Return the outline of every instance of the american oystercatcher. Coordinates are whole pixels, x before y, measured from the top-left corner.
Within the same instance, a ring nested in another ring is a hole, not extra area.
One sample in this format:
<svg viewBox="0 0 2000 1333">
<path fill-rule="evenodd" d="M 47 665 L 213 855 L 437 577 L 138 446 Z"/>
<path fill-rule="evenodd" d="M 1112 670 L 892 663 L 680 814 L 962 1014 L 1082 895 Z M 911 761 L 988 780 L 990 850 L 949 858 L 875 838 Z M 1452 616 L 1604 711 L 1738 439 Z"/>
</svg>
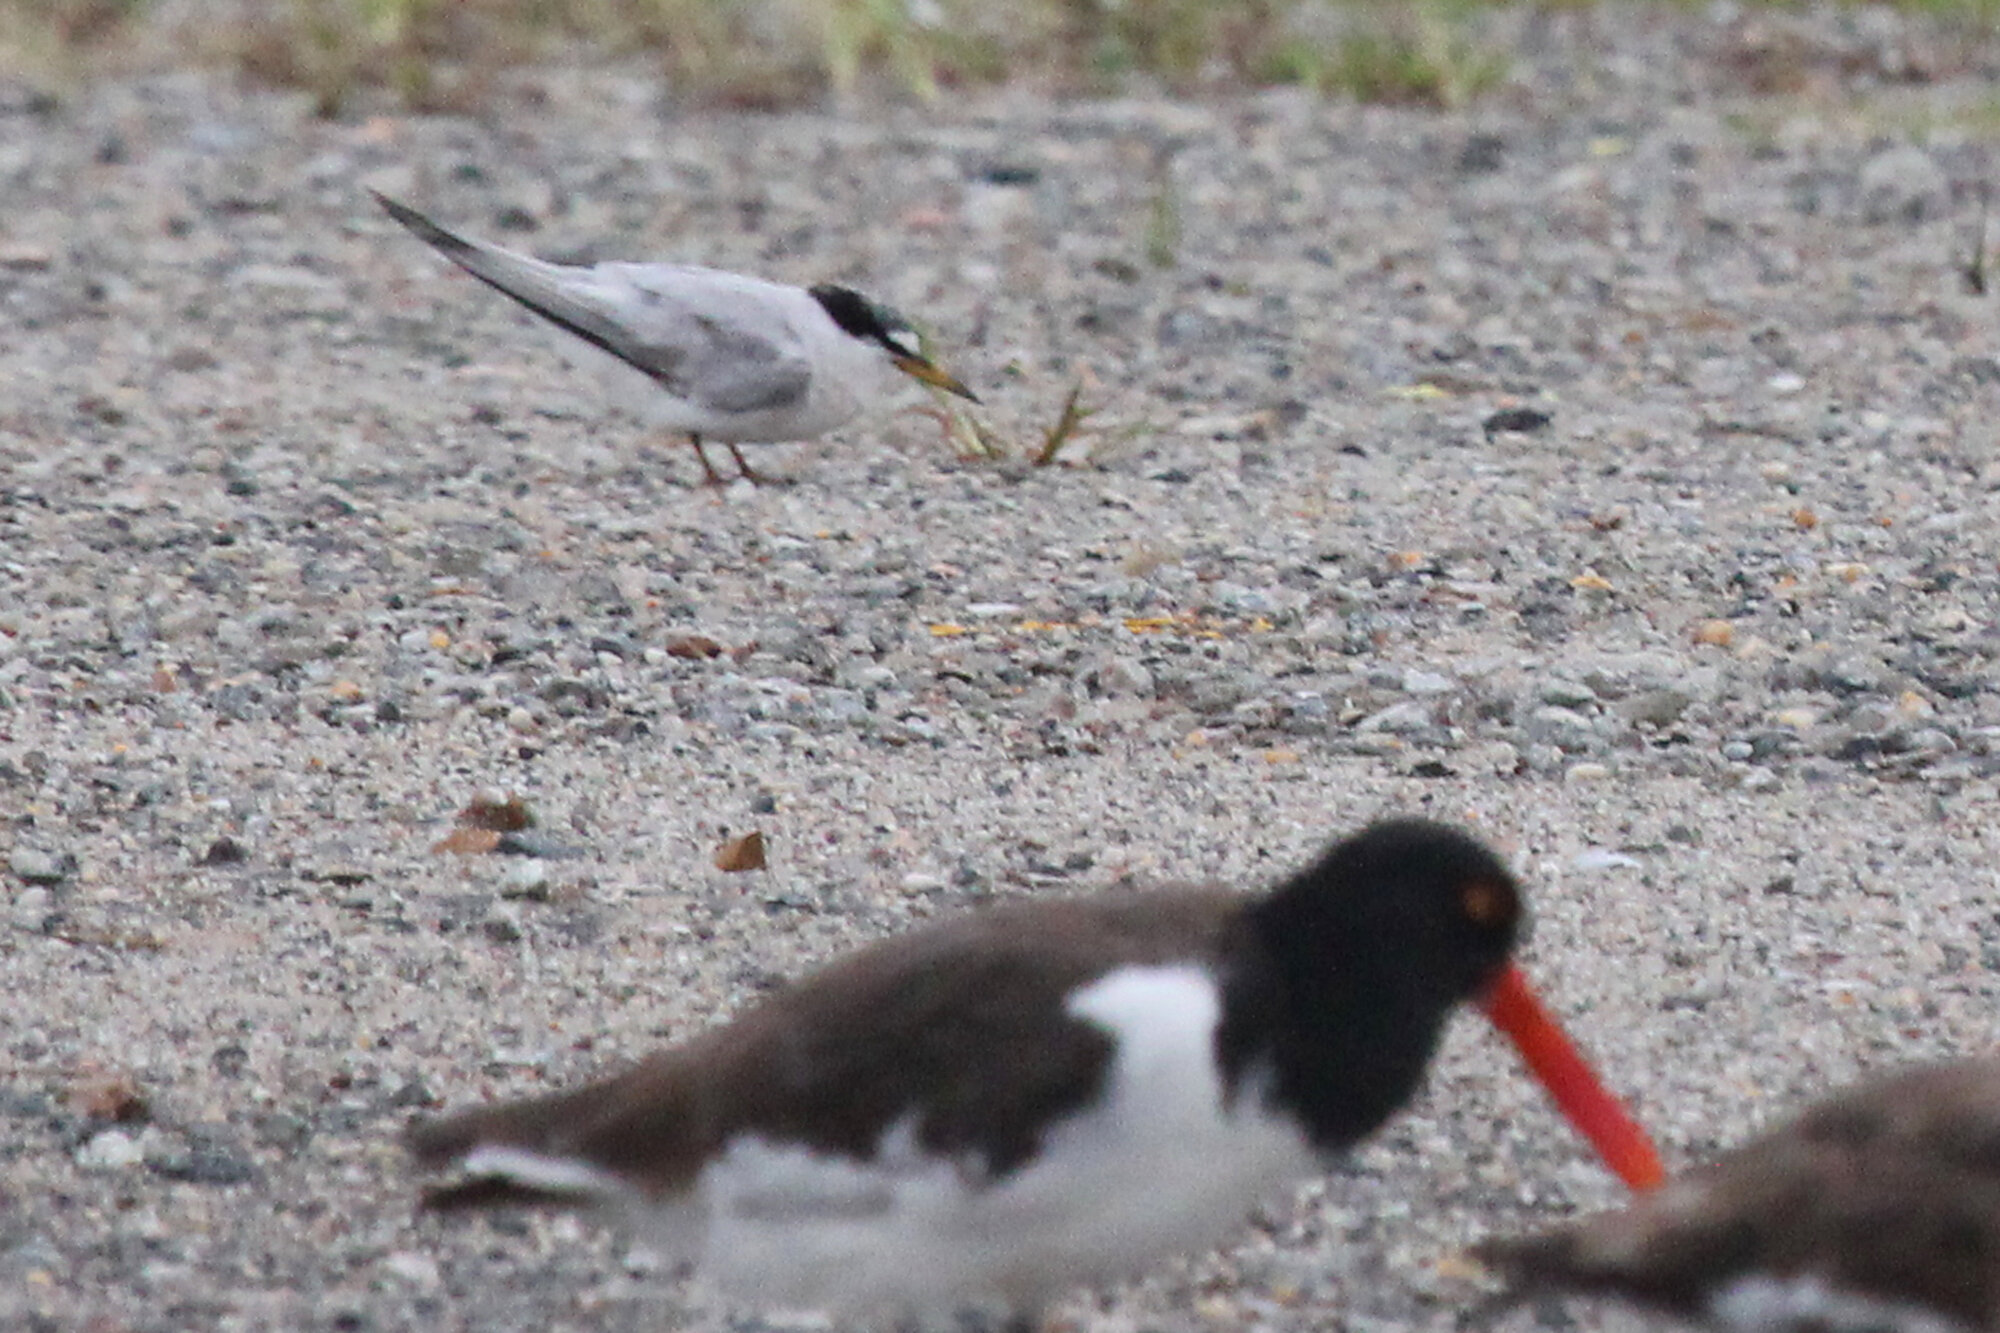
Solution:
<svg viewBox="0 0 2000 1333">
<path fill-rule="evenodd" d="M 511 1202 L 612 1204 L 629 1218 L 644 1246 L 691 1267 L 723 1297 L 742 1304 L 933 1324 L 973 1308 L 1025 1319 L 1072 1287 L 1126 1278 L 1165 1256 L 1212 1247 L 1259 1202 L 1367 1136 L 1413 1096 L 1452 1009 L 1474 1000 L 1514 1039 L 1561 1106 L 1628 1182 L 1644 1187 L 1660 1174 L 1651 1146 L 1543 1012 L 1508 957 L 1523 924 L 1520 888 L 1498 858 L 1475 839 L 1437 824 L 1400 819 L 1371 826 L 1261 897 L 1208 889 L 1116 894 L 994 907 L 860 950 L 770 996 L 737 1017 L 606 1080 L 553 1096 L 477 1108 L 413 1125 L 408 1142 L 420 1165 L 454 1173 L 425 1196 L 438 1209 Z"/>
<path fill-rule="evenodd" d="M 888 391 L 894 370 L 976 402 L 973 392 L 924 356 L 910 324 L 896 312 L 844 286 L 801 287 L 685 264 L 607 262 L 588 267 L 552 264 L 447 231 L 417 211 L 377 193 L 374 197 L 392 217 L 472 275 L 610 358 L 598 365 L 618 400 L 639 418 L 668 430 L 687 433 L 710 483 L 721 482 L 702 448 L 704 439 L 727 444 L 742 474 L 756 480 L 737 446 L 742 443 L 798 441 L 815 438 L 846 423 Z"/>
<path fill-rule="evenodd" d="M 1513 1280 L 1512 1298 L 1559 1290 L 1613 1295 L 1741 1333 L 1930 1333 L 2000 1329 L 2000 1059 L 1982 1059 L 1922 1066 L 1828 1097 L 1797 1117 L 1618 1211 L 1584 1219 L 1535 1237 L 1489 1241 L 1475 1253 Z"/>
</svg>

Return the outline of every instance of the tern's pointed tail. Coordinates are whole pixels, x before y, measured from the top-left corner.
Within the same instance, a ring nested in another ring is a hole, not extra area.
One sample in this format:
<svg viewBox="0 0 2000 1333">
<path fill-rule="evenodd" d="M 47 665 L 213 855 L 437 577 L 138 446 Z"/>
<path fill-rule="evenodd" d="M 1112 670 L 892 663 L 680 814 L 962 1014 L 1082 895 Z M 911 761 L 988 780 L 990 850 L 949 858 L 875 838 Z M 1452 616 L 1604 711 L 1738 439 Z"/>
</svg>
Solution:
<svg viewBox="0 0 2000 1333">
<path fill-rule="evenodd" d="M 371 189 L 370 193 L 389 215 L 475 277 L 557 325 L 614 356 L 647 369 L 636 357 L 616 321 L 589 299 L 584 269 L 568 269 L 453 233 L 405 205 Z"/>
<path fill-rule="evenodd" d="M 371 188 L 370 194 L 390 216 L 433 246 L 456 261 L 471 268 L 471 264 L 486 248 L 446 230 L 415 210 Z"/>
</svg>

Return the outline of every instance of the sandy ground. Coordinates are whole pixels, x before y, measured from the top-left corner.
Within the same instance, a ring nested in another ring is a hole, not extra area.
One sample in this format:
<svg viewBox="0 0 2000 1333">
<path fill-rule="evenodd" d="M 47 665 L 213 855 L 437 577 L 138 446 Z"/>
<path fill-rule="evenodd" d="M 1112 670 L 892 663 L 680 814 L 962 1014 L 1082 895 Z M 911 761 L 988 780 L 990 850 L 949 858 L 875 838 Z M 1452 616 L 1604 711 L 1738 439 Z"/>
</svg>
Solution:
<svg viewBox="0 0 2000 1333">
<path fill-rule="evenodd" d="M 413 1110 L 568 1081 L 707 1023 L 817 958 L 984 899 L 1191 877 L 1258 885 L 1376 813 L 1421 810 L 1483 829 L 1529 879 L 1539 918 L 1527 962 L 1678 1162 L 1865 1068 L 1991 1046 L 2000 1023 L 1997 303 L 1966 283 L 1994 148 L 1981 129 L 1993 52 L 1932 44 L 1869 12 L 1763 28 L 1709 16 L 1564 12 L 1526 25 L 1513 85 L 1464 113 L 1333 106 L 1300 94 L 1051 107 L 1021 93 L 834 115 L 723 114 L 680 106 L 630 70 L 523 75 L 484 118 L 316 123 L 293 101 L 191 75 L 104 86 L 51 102 L 0 88 L 0 967 L 0 1325 L 36 1329 L 644 1329 L 729 1319 L 625 1263 L 610 1236 L 569 1221 L 423 1222 L 394 1135 Z M 960 459 L 918 397 L 818 444 L 757 452 L 789 485 L 704 489 L 689 455 L 609 415 L 518 315 L 377 213 L 367 186 L 404 196 L 452 224 L 554 257 L 671 257 L 865 288 L 923 319 L 1009 439 L 1039 431 L 1078 379 L 1097 414 L 1056 467 Z M 1273 1206 L 1237 1248 L 1063 1311 L 1092 1330 L 1455 1329 L 1481 1290 L 1454 1253 L 1472 1237 L 1616 1196 L 1497 1046 L 1462 1023 L 1425 1099 L 1339 1174 Z M 518 794 L 538 819 L 511 854 L 436 850 L 469 800 Z M 769 841 L 767 871 L 723 874 L 715 848 L 754 827 Z M 1617 1316 L 1548 1307 L 1501 1326 L 1602 1327 Z"/>
</svg>

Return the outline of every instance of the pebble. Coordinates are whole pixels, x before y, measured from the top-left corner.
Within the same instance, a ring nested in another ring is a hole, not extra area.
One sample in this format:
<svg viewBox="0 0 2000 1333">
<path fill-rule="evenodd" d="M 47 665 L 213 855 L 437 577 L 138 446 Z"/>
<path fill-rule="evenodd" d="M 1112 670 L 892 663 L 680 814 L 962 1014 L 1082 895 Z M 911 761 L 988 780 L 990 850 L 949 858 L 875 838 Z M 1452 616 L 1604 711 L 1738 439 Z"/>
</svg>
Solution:
<svg viewBox="0 0 2000 1333">
<path fill-rule="evenodd" d="M 876 662 L 862 662 L 851 665 L 843 664 L 838 676 L 839 682 L 852 689 L 863 691 L 879 691 L 896 689 L 898 678 L 894 669 Z"/>
<path fill-rule="evenodd" d="M 183 1145 L 158 1143 L 146 1149 L 144 1156 L 148 1171 L 163 1178 L 190 1184 L 214 1186 L 228 1186 L 246 1183 L 254 1178 L 255 1171 L 248 1159 L 233 1147 L 204 1138 L 195 1138 Z"/>
<path fill-rule="evenodd" d="M 76 1149 L 73 1156 L 79 1169 L 90 1171 L 117 1171 L 139 1166 L 146 1159 L 146 1148 L 142 1141 L 150 1129 L 137 1136 L 120 1129 L 101 1130 Z"/>
<path fill-rule="evenodd" d="M 47 247 L 25 244 L 0 244 L 0 268 L 21 272 L 47 270 L 54 263 L 54 252 Z"/>
<path fill-rule="evenodd" d="M 1534 710 L 1527 720 L 1526 733 L 1539 742 L 1555 746 L 1562 750 L 1573 753 L 1593 748 L 1599 744 L 1596 726 L 1591 718 L 1566 707 L 1546 705 Z"/>
<path fill-rule="evenodd" d="M 1580 709 L 1596 704 L 1600 698 L 1594 690 L 1580 682 L 1557 678 L 1544 682 L 1538 690 L 1538 697 L 1542 703 L 1565 709 Z"/>
<path fill-rule="evenodd" d="M 1688 692 L 1675 688 L 1658 688 L 1646 690 L 1619 701 L 1615 706 L 1616 712 L 1632 724 L 1661 728 L 1668 727 L 1679 721 L 1693 700 Z"/>
<path fill-rule="evenodd" d="M 54 907 L 54 897 L 46 887 L 32 887 L 21 891 L 14 896 L 10 905 L 10 918 L 18 929 L 38 932 L 46 928 L 49 916 Z"/>
<path fill-rule="evenodd" d="M 492 849 L 496 854 L 513 857 L 537 858 L 544 861 L 577 859 L 588 854 L 588 848 L 563 842 L 537 830 L 530 828 L 502 833 Z"/>
<path fill-rule="evenodd" d="M 1137 660 L 1121 656 L 1103 658 L 1084 674 L 1085 683 L 1096 693 L 1107 696 L 1120 696 L 1151 697 L 1155 690 L 1155 679 L 1153 673 Z"/>
<path fill-rule="evenodd" d="M 520 913 L 510 905 L 496 902 L 490 908 L 481 924 L 482 931 L 493 943 L 504 944 L 518 943 L 523 937 Z"/>
<path fill-rule="evenodd" d="M 436 1261 L 428 1256 L 414 1251 L 398 1250 L 386 1254 L 380 1262 L 383 1270 L 397 1280 L 425 1291 L 435 1290 L 442 1285 L 442 1273 Z"/>
<path fill-rule="evenodd" d="M 533 901 L 547 901 L 550 895 L 551 870 L 546 860 L 523 858 L 511 862 L 502 878 L 500 893 L 503 898 Z"/>
<path fill-rule="evenodd" d="M 225 835 L 212 840 L 199 859 L 199 864 L 206 866 L 231 866 L 243 864 L 249 859 L 248 849 L 232 837 Z"/>
<path fill-rule="evenodd" d="M 1937 728 L 1922 728 L 1910 732 L 1906 739 L 1907 750 L 1927 756 L 1935 756 L 1953 753 L 1959 748 L 1949 733 Z"/>
<path fill-rule="evenodd" d="M 9 868 L 14 876 L 30 885 L 51 886 L 60 884 L 72 877 L 78 870 L 76 858 L 68 852 L 54 852 L 39 848 L 22 846 L 14 849 L 9 858 Z"/>
<path fill-rule="evenodd" d="M 1385 733 L 1393 735 L 1410 735 L 1426 731 L 1434 725 L 1432 704 L 1410 701 L 1389 706 L 1363 719 L 1356 729 L 1363 733 Z"/>
<path fill-rule="evenodd" d="M 1640 868 L 1644 865 L 1639 859 L 1629 854 L 1604 848 L 1592 848 L 1579 853 L 1573 858 L 1572 865 L 1576 870 L 1586 872 Z"/>
<path fill-rule="evenodd" d="M 1944 210 L 1949 196 L 1949 181 L 1944 170 L 1927 150 L 1911 143 L 1884 148 L 1862 165 L 1858 179 L 1862 216 L 1869 224 L 1915 224 L 1937 216 Z"/>
<path fill-rule="evenodd" d="M 1522 754 L 1522 761 L 1531 772 L 1544 775 L 1560 775 L 1568 766 L 1568 759 L 1561 747 L 1544 742 L 1529 744 Z"/>
<path fill-rule="evenodd" d="M 1465 758 L 1466 764 L 1476 771 L 1502 775 L 1511 775 L 1520 767 L 1522 760 L 1519 748 L 1510 742 L 1494 740 L 1483 742 L 1469 748 Z"/>
<path fill-rule="evenodd" d="M 1403 692 L 1417 696 L 1430 696 L 1452 693 L 1458 686 L 1458 682 L 1448 675 L 1423 669 L 1412 669 L 1404 672 L 1399 683 Z"/>
</svg>

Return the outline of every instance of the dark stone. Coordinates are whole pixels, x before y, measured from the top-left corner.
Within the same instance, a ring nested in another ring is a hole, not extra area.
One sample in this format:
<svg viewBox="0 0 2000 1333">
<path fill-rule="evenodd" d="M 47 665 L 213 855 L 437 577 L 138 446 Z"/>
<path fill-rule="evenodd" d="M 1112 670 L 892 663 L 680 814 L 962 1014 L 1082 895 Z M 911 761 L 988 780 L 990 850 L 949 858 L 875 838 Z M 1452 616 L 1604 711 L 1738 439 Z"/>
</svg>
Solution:
<svg viewBox="0 0 2000 1333">
<path fill-rule="evenodd" d="M 1499 410 L 1483 421 L 1483 431 L 1488 437 L 1501 432 L 1533 433 L 1544 429 L 1552 423 L 1552 414 L 1532 408 L 1517 407 Z"/>
<path fill-rule="evenodd" d="M 200 858 L 199 864 L 210 866 L 239 865 L 248 860 L 247 850 L 234 839 L 225 835 L 214 840 Z"/>
</svg>

